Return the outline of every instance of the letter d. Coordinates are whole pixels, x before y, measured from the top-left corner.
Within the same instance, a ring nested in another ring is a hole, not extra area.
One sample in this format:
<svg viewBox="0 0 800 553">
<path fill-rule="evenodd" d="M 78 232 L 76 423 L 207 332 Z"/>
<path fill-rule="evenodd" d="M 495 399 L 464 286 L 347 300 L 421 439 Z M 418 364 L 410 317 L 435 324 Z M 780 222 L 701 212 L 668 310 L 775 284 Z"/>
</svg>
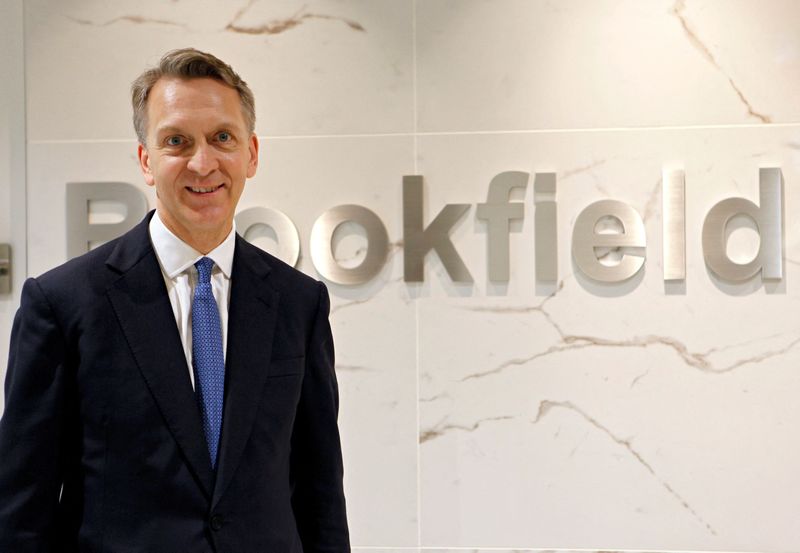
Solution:
<svg viewBox="0 0 800 553">
<path fill-rule="evenodd" d="M 708 213 L 704 222 L 702 234 L 702 243 L 705 261 L 709 268 L 720 277 L 726 280 L 737 282 L 747 281 L 761 271 L 763 279 L 783 279 L 782 245 L 783 235 L 783 182 L 780 168 L 760 168 L 759 173 L 760 207 L 745 198 L 728 198 L 717 203 Z M 734 263 L 727 255 L 727 225 L 735 215 L 746 215 L 756 222 L 760 239 L 759 249 L 755 258 L 747 264 Z"/>
</svg>

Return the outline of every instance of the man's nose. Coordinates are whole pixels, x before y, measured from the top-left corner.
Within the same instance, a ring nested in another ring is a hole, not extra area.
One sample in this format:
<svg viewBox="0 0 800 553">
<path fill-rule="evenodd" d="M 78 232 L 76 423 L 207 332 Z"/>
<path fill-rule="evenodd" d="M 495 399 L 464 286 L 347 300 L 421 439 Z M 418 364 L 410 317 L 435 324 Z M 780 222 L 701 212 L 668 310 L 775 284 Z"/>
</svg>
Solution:
<svg viewBox="0 0 800 553">
<path fill-rule="evenodd" d="M 207 176 L 217 169 L 219 165 L 215 149 L 210 144 L 204 142 L 198 142 L 187 164 L 188 169 L 200 176 Z"/>
</svg>

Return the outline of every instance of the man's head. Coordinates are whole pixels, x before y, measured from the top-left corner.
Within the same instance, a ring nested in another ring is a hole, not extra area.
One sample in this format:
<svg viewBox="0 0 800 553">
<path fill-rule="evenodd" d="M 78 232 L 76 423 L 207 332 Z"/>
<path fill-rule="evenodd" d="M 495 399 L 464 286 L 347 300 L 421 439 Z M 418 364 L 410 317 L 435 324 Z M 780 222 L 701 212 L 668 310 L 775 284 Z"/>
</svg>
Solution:
<svg viewBox="0 0 800 553">
<path fill-rule="evenodd" d="M 132 85 L 132 95 L 135 127 L 139 138 L 138 157 L 146 183 L 156 188 L 159 215 L 167 227 L 180 238 L 205 254 L 218 245 L 227 235 L 231 228 L 235 208 L 247 179 L 255 174 L 258 160 L 258 142 L 254 132 L 254 105 L 252 93 L 244 82 L 229 66 L 212 55 L 192 49 L 170 51 L 162 59 L 158 67 L 144 72 Z"/>
<path fill-rule="evenodd" d="M 243 116 L 249 132 L 254 132 L 255 118 L 255 105 L 254 96 L 247 84 L 229 65 L 211 54 L 191 48 L 171 50 L 163 56 L 157 66 L 143 72 L 132 84 L 131 89 L 133 113 L 133 123 L 139 142 L 145 146 L 147 142 L 147 104 L 150 92 L 160 78 L 178 78 L 182 79 L 209 78 L 219 81 L 236 90 L 239 96 Z"/>
</svg>

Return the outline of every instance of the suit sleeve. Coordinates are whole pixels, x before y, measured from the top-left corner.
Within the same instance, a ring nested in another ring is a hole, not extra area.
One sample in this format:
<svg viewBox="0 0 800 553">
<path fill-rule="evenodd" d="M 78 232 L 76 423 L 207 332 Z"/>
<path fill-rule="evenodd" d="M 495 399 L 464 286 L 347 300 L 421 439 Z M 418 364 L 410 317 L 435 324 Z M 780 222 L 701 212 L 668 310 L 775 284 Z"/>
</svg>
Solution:
<svg viewBox="0 0 800 553">
<path fill-rule="evenodd" d="M 52 551 L 62 481 L 67 394 L 65 363 L 66 351 L 64 337 L 49 303 L 36 280 L 28 279 L 23 287 L 20 307 L 16 314 L 11 333 L 10 352 L 5 384 L 5 408 L 0 424 L 0 551 L 13 551 L 19 553 Z"/>
<path fill-rule="evenodd" d="M 292 439 L 293 508 L 303 547 L 305 553 L 350 551 L 343 487 L 343 463 L 337 422 L 338 408 L 338 390 L 334 366 L 334 348 L 329 320 L 329 298 L 326 288 L 320 282 L 318 307 L 310 339 L 307 347 L 305 372 Z"/>
</svg>

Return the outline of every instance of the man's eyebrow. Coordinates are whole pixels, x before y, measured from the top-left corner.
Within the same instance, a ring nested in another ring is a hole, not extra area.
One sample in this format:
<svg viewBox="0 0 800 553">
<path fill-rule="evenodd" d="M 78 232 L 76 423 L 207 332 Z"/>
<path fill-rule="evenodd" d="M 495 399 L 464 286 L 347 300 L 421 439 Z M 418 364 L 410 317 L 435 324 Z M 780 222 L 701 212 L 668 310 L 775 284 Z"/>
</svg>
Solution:
<svg viewBox="0 0 800 553">
<path fill-rule="evenodd" d="M 169 125 L 171 126 L 166 126 L 158 128 L 156 134 L 159 135 L 167 133 L 179 133 L 184 132 L 179 127 L 173 126 Z"/>
<path fill-rule="evenodd" d="M 242 126 L 234 121 L 223 121 L 218 124 L 214 127 L 218 130 L 222 129 L 227 130 L 235 130 Z"/>
<path fill-rule="evenodd" d="M 215 132 L 221 130 L 225 130 L 227 131 L 234 130 L 242 126 L 234 121 L 223 121 L 214 126 Z M 186 131 L 178 126 L 170 125 L 156 128 L 156 134 L 161 135 L 169 133 L 182 133 Z"/>
</svg>

